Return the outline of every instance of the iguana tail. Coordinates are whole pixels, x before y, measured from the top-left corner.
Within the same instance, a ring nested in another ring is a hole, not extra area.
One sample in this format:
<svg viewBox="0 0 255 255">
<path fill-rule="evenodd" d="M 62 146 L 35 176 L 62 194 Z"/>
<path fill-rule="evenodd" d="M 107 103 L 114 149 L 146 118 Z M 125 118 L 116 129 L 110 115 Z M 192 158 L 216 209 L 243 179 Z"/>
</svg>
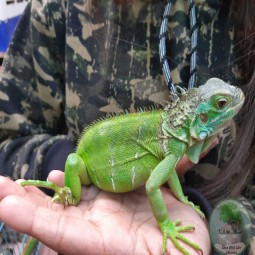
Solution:
<svg viewBox="0 0 255 255">
<path fill-rule="evenodd" d="M 30 237 L 26 243 L 26 244 L 22 252 L 22 255 L 29 255 L 33 254 L 33 253 L 35 250 L 37 246 L 39 241 L 36 239 L 32 237 Z"/>
</svg>

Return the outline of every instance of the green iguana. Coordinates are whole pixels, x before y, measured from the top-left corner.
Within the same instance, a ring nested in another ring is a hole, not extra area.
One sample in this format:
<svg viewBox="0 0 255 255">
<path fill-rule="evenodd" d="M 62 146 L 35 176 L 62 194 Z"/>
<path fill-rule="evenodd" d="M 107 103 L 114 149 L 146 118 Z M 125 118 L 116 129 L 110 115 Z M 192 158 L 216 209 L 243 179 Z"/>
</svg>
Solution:
<svg viewBox="0 0 255 255">
<path fill-rule="evenodd" d="M 173 105 L 169 104 L 164 110 L 156 110 L 140 112 L 112 117 L 97 122 L 86 128 L 79 141 L 76 152 L 68 156 L 65 167 L 65 187 L 61 188 L 52 183 L 32 180 L 22 182 L 21 185 L 34 185 L 38 187 L 46 187 L 55 190 L 56 194 L 53 201 L 58 201 L 65 205 L 78 205 L 81 195 L 81 186 L 92 184 L 105 191 L 121 193 L 131 191 L 145 184 L 146 190 L 153 214 L 163 234 L 163 241 L 162 254 L 166 251 L 167 238 L 170 238 L 177 248 L 184 254 L 190 254 L 181 245 L 179 240 L 186 243 L 195 249 L 202 252 L 201 248 L 195 243 L 184 237 L 179 233 L 188 230 L 193 230 L 193 226 L 179 226 L 179 222 L 172 222 L 169 218 L 167 209 L 160 190 L 161 185 L 167 182 L 176 198 L 195 209 L 203 219 L 205 215 L 184 195 L 175 167 L 185 153 L 192 162 L 198 163 L 200 154 L 208 148 L 220 129 L 227 125 L 231 119 L 242 107 L 244 100 L 244 95 L 241 90 L 224 82 L 217 78 L 211 78 L 205 85 L 183 92 L 178 100 Z"/>
</svg>

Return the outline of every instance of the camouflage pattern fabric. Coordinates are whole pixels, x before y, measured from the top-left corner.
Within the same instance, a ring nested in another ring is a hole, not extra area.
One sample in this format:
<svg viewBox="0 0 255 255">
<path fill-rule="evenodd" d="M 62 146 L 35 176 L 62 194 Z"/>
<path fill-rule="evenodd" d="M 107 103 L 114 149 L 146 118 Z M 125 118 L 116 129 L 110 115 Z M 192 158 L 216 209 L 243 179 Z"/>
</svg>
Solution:
<svg viewBox="0 0 255 255">
<path fill-rule="evenodd" d="M 53 145 L 61 141 L 69 141 L 75 144 L 84 127 L 99 118 L 113 112 L 121 112 L 126 109 L 132 112 L 140 108 L 155 105 L 162 105 L 170 96 L 159 64 L 158 43 L 159 29 L 165 3 L 161 1 L 128 1 L 124 4 L 111 0 L 30 0 L 24 14 L 20 21 L 4 61 L 4 69 L 0 79 L 0 173 L 16 179 L 26 177 L 28 171 L 33 172 L 29 176 L 35 179 L 41 179 L 45 156 Z M 241 83 L 240 71 L 232 64 L 233 54 L 233 28 L 231 23 L 229 7 L 217 0 L 197 1 L 196 5 L 198 28 L 198 77 L 197 86 L 201 85 L 210 77 L 218 77 L 233 84 Z M 167 46 L 169 62 L 173 77 L 173 82 L 183 87 L 187 87 L 189 76 L 190 46 L 188 7 L 187 1 L 177 0 L 173 4 L 168 26 L 169 38 Z M 194 179 L 196 183 L 213 177 L 227 157 L 229 148 L 233 139 L 234 126 L 223 132 L 221 138 L 222 142 L 215 151 L 212 158 L 201 167 L 209 170 L 190 172 L 190 185 Z"/>
</svg>

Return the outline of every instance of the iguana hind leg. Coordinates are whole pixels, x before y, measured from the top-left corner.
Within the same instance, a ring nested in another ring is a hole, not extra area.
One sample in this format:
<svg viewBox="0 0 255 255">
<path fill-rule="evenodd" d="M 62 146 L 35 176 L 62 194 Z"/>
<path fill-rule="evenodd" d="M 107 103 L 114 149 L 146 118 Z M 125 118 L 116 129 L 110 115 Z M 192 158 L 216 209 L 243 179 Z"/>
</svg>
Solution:
<svg viewBox="0 0 255 255">
<path fill-rule="evenodd" d="M 78 154 L 73 153 L 68 156 L 66 161 L 65 170 L 65 187 L 60 187 L 55 184 L 51 182 L 43 181 L 31 180 L 27 180 L 20 183 L 21 186 L 26 186 L 30 185 L 38 187 L 45 188 L 53 190 L 55 194 L 52 200 L 53 202 L 57 202 L 57 201 L 66 206 L 69 205 L 76 205 L 79 203 L 81 196 L 81 191 L 82 185 L 86 185 L 90 184 L 90 180 L 87 173 L 86 167 L 83 161 Z"/>
<path fill-rule="evenodd" d="M 90 179 L 88 175 L 87 169 L 82 158 L 76 153 L 71 153 L 68 157 L 66 161 L 65 168 L 65 186 L 69 188 L 70 188 L 73 198 L 75 206 L 79 203 L 81 197 L 81 193 L 82 185 L 88 185 L 91 183 Z"/>
</svg>

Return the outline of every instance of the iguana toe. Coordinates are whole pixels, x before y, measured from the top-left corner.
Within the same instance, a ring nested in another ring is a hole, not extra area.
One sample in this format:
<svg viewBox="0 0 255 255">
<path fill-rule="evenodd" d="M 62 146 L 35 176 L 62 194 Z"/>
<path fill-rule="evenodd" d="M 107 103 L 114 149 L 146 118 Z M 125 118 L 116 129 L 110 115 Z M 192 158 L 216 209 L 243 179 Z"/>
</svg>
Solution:
<svg viewBox="0 0 255 255">
<path fill-rule="evenodd" d="M 162 232 L 163 234 L 163 239 L 162 254 L 164 254 L 166 250 L 167 240 L 169 237 L 177 249 L 183 253 L 185 255 L 190 255 L 190 253 L 181 245 L 180 241 L 187 244 L 195 250 L 200 251 L 203 255 L 203 252 L 199 245 L 191 241 L 187 238 L 183 236 L 180 232 L 194 230 L 194 226 L 176 226 L 180 224 L 180 221 L 172 222 L 169 220 L 159 224 Z"/>
</svg>

